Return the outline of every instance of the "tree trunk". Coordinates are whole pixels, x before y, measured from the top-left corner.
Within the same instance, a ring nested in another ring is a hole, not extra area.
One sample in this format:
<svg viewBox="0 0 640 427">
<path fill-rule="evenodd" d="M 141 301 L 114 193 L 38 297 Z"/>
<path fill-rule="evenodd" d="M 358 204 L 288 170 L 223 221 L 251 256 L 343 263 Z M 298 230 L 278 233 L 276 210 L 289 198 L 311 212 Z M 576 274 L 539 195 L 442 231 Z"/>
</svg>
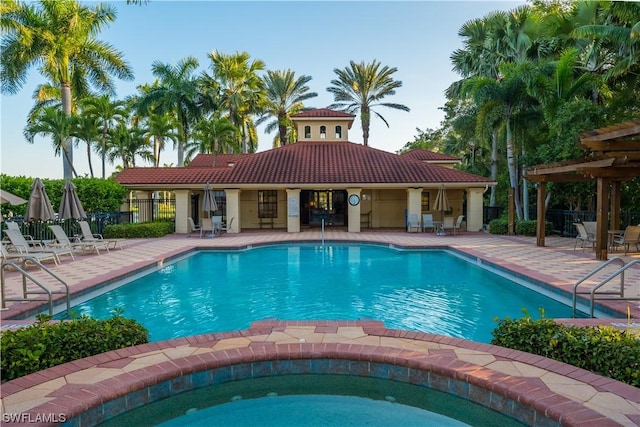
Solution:
<svg viewBox="0 0 640 427">
<path fill-rule="evenodd" d="M 491 155 L 491 163 L 490 172 L 492 181 L 497 182 L 498 172 L 498 142 L 497 129 L 493 129 L 491 137 L 492 142 Z M 494 207 L 496 203 L 496 186 L 492 186 L 491 189 L 489 206 Z"/>
<path fill-rule="evenodd" d="M 529 216 L 529 196 L 528 191 L 529 193 L 528 183 L 524 178 L 522 181 L 522 195 L 523 215 L 523 219 L 526 221 L 530 219 Z M 523 159 L 525 156 L 525 150 L 523 145 L 522 150 Z"/>
<path fill-rule="evenodd" d="M 369 133 L 370 123 L 370 111 L 368 106 L 361 106 L 361 122 L 363 134 L 363 145 L 368 146 Z"/>
<path fill-rule="evenodd" d="M 101 154 L 102 170 L 102 179 L 105 179 L 106 173 L 106 139 L 108 131 L 108 125 L 106 121 L 105 122 L 104 126 L 103 124 L 102 135 L 102 142 L 101 140 L 102 145 L 101 150 L 102 150 Z"/>
<path fill-rule="evenodd" d="M 68 137 L 65 141 L 62 141 L 61 146 L 63 150 L 63 177 L 65 180 L 70 179 L 75 172 L 73 168 L 73 147 L 72 138 Z M 66 115 L 71 116 L 71 90 L 70 83 L 62 82 L 61 85 L 61 99 L 63 111 Z"/>
<path fill-rule="evenodd" d="M 281 147 L 287 144 L 287 128 L 284 114 L 279 114 L 278 117 L 278 121 L 280 140 L 280 145 Z"/>
<path fill-rule="evenodd" d="M 514 189 L 514 193 L 513 193 L 515 208 L 517 219 L 522 219 L 522 215 L 521 211 L 518 188 L 518 180 L 517 171 L 515 163 L 515 152 L 510 119 L 508 118 L 506 122 L 507 154 L 507 161 L 510 180 L 510 187 Z"/>
<path fill-rule="evenodd" d="M 87 152 L 88 164 L 90 172 L 90 177 L 93 178 L 94 178 L 94 174 L 92 165 L 91 146 L 91 145 L 88 141 L 87 143 Z"/>
</svg>

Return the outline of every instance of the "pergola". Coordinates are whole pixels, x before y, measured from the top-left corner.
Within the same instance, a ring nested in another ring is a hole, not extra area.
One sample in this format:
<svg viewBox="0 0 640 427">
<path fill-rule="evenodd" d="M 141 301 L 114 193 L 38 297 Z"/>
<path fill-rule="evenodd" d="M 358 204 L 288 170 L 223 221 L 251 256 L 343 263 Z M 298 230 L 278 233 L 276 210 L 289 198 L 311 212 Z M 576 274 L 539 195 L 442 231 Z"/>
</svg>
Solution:
<svg viewBox="0 0 640 427">
<path fill-rule="evenodd" d="M 526 180 L 538 183 L 537 194 L 537 246 L 545 246 L 545 212 L 546 182 L 566 182 L 597 181 L 597 197 L 595 258 L 601 260 L 607 260 L 608 230 L 620 228 L 620 183 L 640 176 L 640 119 L 613 125 L 579 134 L 579 145 L 588 152 L 585 158 L 559 163 L 540 165 L 527 168 L 524 175 Z"/>
</svg>

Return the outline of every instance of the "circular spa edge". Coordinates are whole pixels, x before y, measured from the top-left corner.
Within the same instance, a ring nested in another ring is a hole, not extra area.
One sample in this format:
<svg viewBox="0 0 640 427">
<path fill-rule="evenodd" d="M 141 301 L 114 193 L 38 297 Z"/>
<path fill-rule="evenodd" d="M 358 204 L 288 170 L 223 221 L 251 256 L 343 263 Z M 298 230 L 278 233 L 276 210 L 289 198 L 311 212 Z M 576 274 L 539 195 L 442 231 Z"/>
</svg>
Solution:
<svg viewBox="0 0 640 427">
<path fill-rule="evenodd" d="M 192 390 L 231 381 L 289 374 L 330 374 L 359 376 L 404 382 L 444 392 L 482 405 L 531 426 L 544 425 L 578 426 L 588 424 L 602 426 L 632 425 L 639 419 L 640 398 L 636 388 L 560 362 L 506 348 L 438 335 L 385 328 L 380 321 L 273 321 L 255 322 L 248 330 L 201 335 L 126 348 L 67 363 L 4 383 L 1 390 L 4 425 L 21 425 L 9 421 L 8 415 L 17 414 L 40 425 L 53 425 L 58 422 L 73 426 L 93 426 L 123 413 L 162 399 Z M 613 419 L 575 399 L 559 394 L 543 380 L 544 375 L 555 378 L 565 377 L 576 386 L 583 384 L 608 397 L 635 403 L 635 412 L 620 415 L 621 419 Z"/>
</svg>

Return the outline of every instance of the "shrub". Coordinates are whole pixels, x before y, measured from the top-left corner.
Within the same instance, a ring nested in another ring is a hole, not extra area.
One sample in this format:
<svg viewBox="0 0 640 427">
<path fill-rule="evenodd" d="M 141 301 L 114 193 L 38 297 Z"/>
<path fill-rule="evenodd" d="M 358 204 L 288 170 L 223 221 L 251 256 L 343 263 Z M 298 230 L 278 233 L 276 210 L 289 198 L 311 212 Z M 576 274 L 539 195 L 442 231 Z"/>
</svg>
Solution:
<svg viewBox="0 0 640 427">
<path fill-rule="evenodd" d="M 508 220 L 502 219 L 493 219 L 489 224 L 489 232 L 492 234 L 497 234 L 504 235 L 508 234 Z"/>
<path fill-rule="evenodd" d="M 614 328 L 601 326 L 591 327 L 578 327 L 559 324 L 550 319 L 543 319 L 532 320 L 528 315 L 521 319 L 506 319 L 498 320 L 498 325 L 492 332 L 493 337 L 491 344 L 502 346 L 543 356 L 597 373 L 631 385 L 636 387 L 640 386 L 640 337 L 628 332 L 624 332 Z"/>
<path fill-rule="evenodd" d="M 103 232 L 104 238 L 143 238 L 160 237 L 174 232 L 174 223 L 170 221 L 155 221 L 157 222 L 133 223 L 110 225 L 105 226 Z"/>
<path fill-rule="evenodd" d="M 41 315 L 35 324 L 27 327 L 14 330 L 3 331 L 0 337 L 0 343 L 2 355 L 0 362 L 0 375 L 3 382 L 67 362 L 117 349 L 148 342 L 148 331 L 134 320 L 122 317 L 121 311 L 115 310 L 111 318 L 104 320 L 97 320 L 86 316 L 82 316 L 76 319 L 49 324 L 50 316 Z"/>
<path fill-rule="evenodd" d="M 519 235 L 532 236 L 536 236 L 537 220 L 516 220 L 515 227 L 515 234 Z M 489 224 L 489 233 L 494 234 L 504 235 L 508 234 L 508 219 L 494 219 Z M 545 224 L 545 235 L 551 235 L 553 232 L 553 224 L 547 221 Z"/>
</svg>

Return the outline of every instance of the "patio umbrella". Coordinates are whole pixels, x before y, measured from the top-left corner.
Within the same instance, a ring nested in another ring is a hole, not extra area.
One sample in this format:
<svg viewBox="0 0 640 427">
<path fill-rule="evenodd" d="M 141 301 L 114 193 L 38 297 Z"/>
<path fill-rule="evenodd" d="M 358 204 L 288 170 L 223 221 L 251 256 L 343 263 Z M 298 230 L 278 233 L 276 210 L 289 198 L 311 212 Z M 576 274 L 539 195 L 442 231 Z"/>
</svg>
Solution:
<svg viewBox="0 0 640 427">
<path fill-rule="evenodd" d="M 76 191 L 76 186 L 69 180 L 67 180 L 63 189 L 63 193 L 59 209 L 60 218 L 65 219 L 76 219 L 85 218 L 86 214 L 83 208 Z"/>
<path fill-rule="evenodd" d="M 204 197 L 202 207 L 202 211 L 211 213 L 217 211 L 218 209 L 217 203 L 215 199 L 213 190 L 208 182 L 204 188 Z"/>
<path fill-rule="evenodd" d="M 28 201 L 7 191 L 0 189 L 0 203 L 8 203 L 12 205 L 20 205 L 26 203 Z"/>
<path fill-rule="evenodd" d="M 441 185 L 436 197 L 434 204 L 434 209 L 440 211 L 442 216 L 440 220 L 444 220 L 444 212 L 450 210 L 450 203 L 449 203 L 445 187 L 444 185 Z"/>
<path fill-rule="evenodd" d="M 46 221 L 55 219 L 55 212 L 54 212 L 49 198 L 44 188 L 42 181 L 38 178 L 36 178 L 31 187 L 32 191 L 29 198 L 27 208 L 26 216 L 25 218 L 27 221 L 36 220 Z"/>
</svg>

